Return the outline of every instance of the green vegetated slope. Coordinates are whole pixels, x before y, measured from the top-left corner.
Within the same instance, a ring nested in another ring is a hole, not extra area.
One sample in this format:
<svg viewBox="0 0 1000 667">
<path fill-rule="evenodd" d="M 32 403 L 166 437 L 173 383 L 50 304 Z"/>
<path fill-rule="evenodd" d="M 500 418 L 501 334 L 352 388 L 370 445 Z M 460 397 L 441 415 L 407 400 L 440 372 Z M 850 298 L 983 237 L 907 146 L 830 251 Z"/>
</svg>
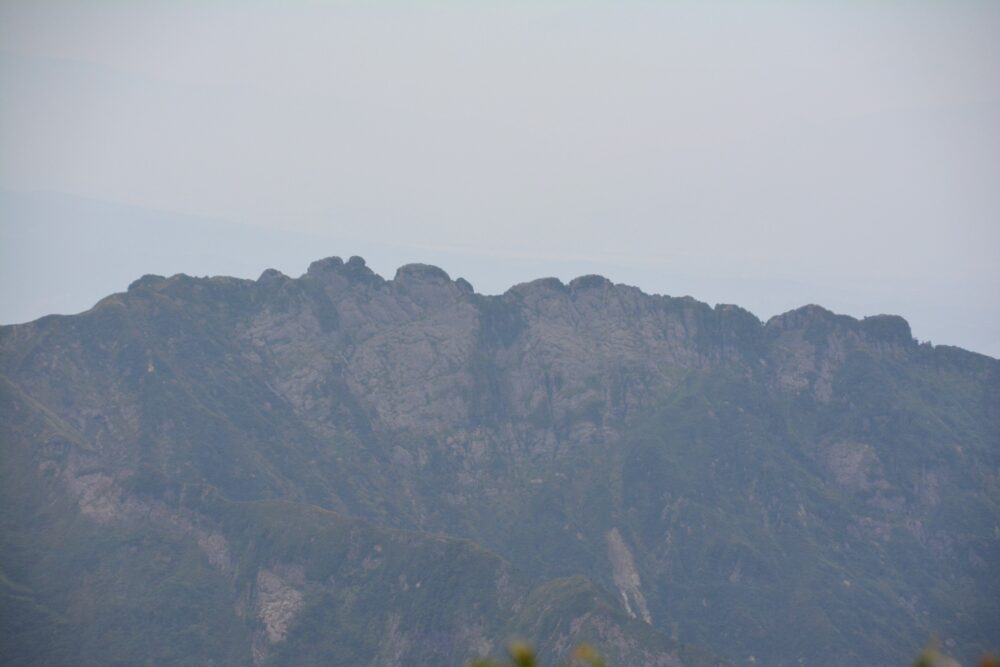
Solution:
<svg viewBox="0 0 1000 667">
<path fill-rule="evenodd" d="M 177 484 L 168 489 L 159 482 L 133 475 L 121 488 L 113 488 L 99 465 L 80 472 L 86 488 L 77 499 L 85 508 L 82 514 L 67 498 L 49 469 L 35 477 L 28 474 L 33 453 L 30 444 L 14 442 L 3 462 L 3 506 L 10 509 L 3 526 L 0 614 L 4 665 L 393 664 L 462 664 L 470 659 L 499 652 L 505 643 L 530 628 L 548 658 L 561 648 L 588 641 L 602 644 L 622 664 L 721 664 L 718 660 L 678 645 L 624 614 L 608 595 L 584 576 L 535 585 L 506 561 L 468 540 L 382 527 L 305 503 L 277 499 L 232 501 L 209 484 Z M 75 431 L 6 386 L 3 396 L 4 423 L 39 436 L 50 447 L 85 448 Z"/>
<path fill-rule="evenodd" d="M 512 636 L 532 640 L 550 661 L 591 640 L 617 665 L 710 665 L 723 657 L 737 664 L 904 664 L 933 633 L 966 660 L 991 647 L 1000 630 L 1000 361 L 955 349 L 915 344 L 901 318 L 883 316 L 857 321 L 810 306 L 763 323 L 739 308 L 650 295 L 591 275 L 565 285 L 549 278 L 488 298 L 434 267 L 407 265 L 390 282 L 370 272 L 361 259 L 317 261 L 299 280 L 269 270 L 257 281 L 145 277 L 86 313 L 0 329 L 3 503 L 0 585 L 3 662 L 15 664 L 458 664 L 475 655 L 497 654 Z"/>
<path fill-rule="evenodd" d="M 764 395 L 744 380 L 722 377 L 698 378 L 631 430 L 622 470 L 628 490 L 623 500 L 631 536 L 638 542 L 657 586 L 655 614 L 682 619 L 681 632 L 689 641 L 703 642 L 736 657 L 744 650 L 769 664 L 817 661 L 882 664 L 905 663 L 900 646 L 918 646 L 932 634 L 946 637 L 969 659 L 995 647 L 995 630 L 1000 614 L 1000 581 L 993 575 L 1000 560 L 996 528 L 996 430 L 971 427 L 958 439 L 949 421 L 984 412 L 983 395 L 975 392 L 944 406 L 897 394 L 892 403 L 878 403 L 915 379 L 901 368 L 874 369 L 870 357 L 850 360 L 836 399 L 823 406 Z"/>
</svg>

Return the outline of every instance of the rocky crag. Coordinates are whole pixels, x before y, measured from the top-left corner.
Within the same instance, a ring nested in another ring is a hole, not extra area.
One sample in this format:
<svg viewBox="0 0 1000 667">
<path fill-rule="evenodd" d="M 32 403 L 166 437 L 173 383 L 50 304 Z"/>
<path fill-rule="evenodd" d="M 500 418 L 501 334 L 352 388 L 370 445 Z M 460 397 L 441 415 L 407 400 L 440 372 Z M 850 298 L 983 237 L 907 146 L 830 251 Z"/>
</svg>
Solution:
<svg viewBox="0 0 1000 667">
<path fill-rule="evenodd" d="M 646 293 L 596 276 L 524 283 L 499 296 L 484 296 L 435 267 L 409 264 L 385 281 L 356 258 L 316 261 L 300 279 L 268 270 L 257 280 L 145 276 L 83 314 L 0 328 L 3 538 L 0 556 L 4 664 L 460 664 L 472 656 L 499 652 L 509 637 L 530 637 L 551 659 L 581 641 L 594 641 L 619 665 L 810 664 L 904 664 L 932 634 L 965 659 L 992 647 L 1000 625 L 1000 361 L 954 348 L 916 343 L 902 317 L 879 316 L 856 320 L 810 305 L 763 322 L 744 309 Z"/>
</svg>

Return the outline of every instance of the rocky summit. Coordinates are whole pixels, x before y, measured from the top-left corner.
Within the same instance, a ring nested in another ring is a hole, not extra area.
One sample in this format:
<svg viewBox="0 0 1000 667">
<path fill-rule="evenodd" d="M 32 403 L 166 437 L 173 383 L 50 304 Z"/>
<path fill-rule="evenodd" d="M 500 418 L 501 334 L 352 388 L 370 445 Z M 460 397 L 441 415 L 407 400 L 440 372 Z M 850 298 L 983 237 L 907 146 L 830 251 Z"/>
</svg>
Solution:
<svg viewBox="0 0 1000 667">
<path fill-rule="evenodd" d="M 806 665 L 907 665 L 932 636 L 957 658 L 970 662 L 1000 642 L 1000 361 L 959 349 L 918 343 L 901 317 L 881 315 L 858 320 L 809 305 L 764 322 L 740 307 L 649 294 L 598 276 L 534 280 L 489 297 L 433 266 L 407 265 L 386 281 L 357 258 L 315 261 L 299 279 L 268 269 L 256 280 L 145 276 L 84 313 L 0 328 L 0 517 L 0 662 L 9 665 L 459 665 L 476 656 L 500 655 L 511 638 L 531 640 L 547 663 L 566 658 L 581 641 L 595 644 L 613 666 Z"/>
</svg>

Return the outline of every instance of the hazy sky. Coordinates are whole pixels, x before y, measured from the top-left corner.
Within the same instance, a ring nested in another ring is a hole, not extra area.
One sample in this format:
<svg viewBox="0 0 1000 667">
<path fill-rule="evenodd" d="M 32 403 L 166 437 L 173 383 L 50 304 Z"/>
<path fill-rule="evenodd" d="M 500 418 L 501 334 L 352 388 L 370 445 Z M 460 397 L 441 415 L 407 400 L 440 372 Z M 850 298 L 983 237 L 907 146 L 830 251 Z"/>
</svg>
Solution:
<svg viewBox="0 0 1000 667">
<path fill-rule="evenodd" d="M 857 316 L 891 311 L 908 317 L 917 337 L 1000 355 L 1000 2 L 497 2 L 7 2 L 0 3 L 0 190 L 4 190 L 0 323 L 87 307 L 108 291 L 124 289 L 139 265 L 160 272 L 255 273 L 271 264 L 297 275 L 313 257 L 366 253 L 369 264 L 390 277 L 398 261 L 434 261 L 489 293 L 537 276 L 595 272 L 657 292 L 742 304 L 763 318 L 812 301 Z M 131 229 L 106 244 L 99 209 Z M 76 302 L 24 286 L 77 284 Z M 105 202 L 75 216 L 69 195 Z M 95 273 L 86 280 L 67 269 L 66 252 Z M 30 203 L 18 193 L 53 193 L 59 204 Z M 224 228 L 241 237 L 229 247 L 216 233 Z M 153 239 L 178 238 L 149 255 Z M 192 216 L 220 222 L 205 224 L 203 235 Z"/>
</svg>

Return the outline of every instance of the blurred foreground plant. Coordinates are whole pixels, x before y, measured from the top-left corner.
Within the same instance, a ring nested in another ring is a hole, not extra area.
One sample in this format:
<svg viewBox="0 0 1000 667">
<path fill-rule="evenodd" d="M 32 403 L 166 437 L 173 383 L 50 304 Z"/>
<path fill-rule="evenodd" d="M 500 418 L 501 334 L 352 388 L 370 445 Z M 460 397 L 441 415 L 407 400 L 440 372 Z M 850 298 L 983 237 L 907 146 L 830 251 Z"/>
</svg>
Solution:
<svg viewBox="0 0 1000 667">
<path fill-rule="evenodd" d="M 508 664 L 513 667 L 540 667 L 539 663 L 531 646 L 523 642 L 513 642 L 508 648 L 510 663 L 502 663 L 487 659 L 476 659 L 469 663 L 467 667 L 506 667 Z M 605 663 L 595 648 L 587 644 L 582 644 L 573 650 L 568 663 L 563 663 L 569 667 L 606 667 Z"/>
<path fill-rule="evenodd" d="M 936 648 L 936 643 L 932 642 L 918 657 L 912 667 L 961 667 L 957 661 L 942 653 Z M 995 656 L 985 656 L 978 662 L 978 667 L 1000 667 L 1000 662 Z"/>
</svg>

